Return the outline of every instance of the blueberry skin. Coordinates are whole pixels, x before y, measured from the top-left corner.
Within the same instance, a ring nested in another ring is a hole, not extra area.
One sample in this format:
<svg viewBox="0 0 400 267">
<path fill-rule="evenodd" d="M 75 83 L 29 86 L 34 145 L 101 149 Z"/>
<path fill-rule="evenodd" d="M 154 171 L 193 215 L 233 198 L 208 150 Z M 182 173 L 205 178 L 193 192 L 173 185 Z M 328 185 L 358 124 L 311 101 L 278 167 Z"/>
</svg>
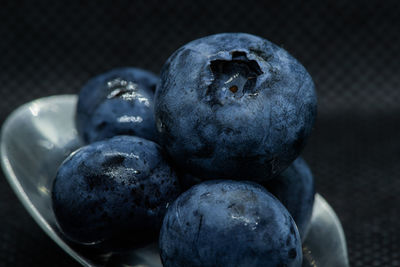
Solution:
<svg viewBox="0 0 400 267">
<path fill-rule="evenodd" d="M 313 208 L 315 192 L 315 188 L 313 176 L 309 167 L 305 161 L 300 156 L 281 174 L 275 178 L 262 184 L 265 188 L 281 201 L 281 202 L 287 209 L 295 221 L 302 239 L 303 241 L 305 239 L 309 226 Z"/>
<path fill-rule="evenodd" d="M 295 160 L 304 146 L 315 120 L 317 99 L 312 79 L 303 66 L 283 49 L 266 40 L 256 36 L 242 33 L 227 33 L 209 36 L 190 42 L 179 49 L 167 60 L 161 72 L 160 84 L 157 88 L 155 98 L 155 117 L 162 144 L 180 168 L 203 179 L 241 179 L 251 173 L 254 180 L 262 181 L 277 175 L 286 168 Z"/>
<path fill-rule="evenodd" d="M 271 193 L 284 205 L 291 215 L 297 226 L 302 240 L 304 241 L 308 231 L 312 213 L 314 203 L 315 189 L 314 179 L 311 170 L 303 158 L 299 157 L 284 171 L 279 176 L 260 184 L 263 186 Z M 179 174 L 179 179 L 182 190 L 186 191 L 191 187 L 202 182 L 202 179 L 199 178 L 190 174 Z"/>
<path fill-rule="evenodd" d="M 153 142 L 138 137 L 128 136 L 118 136 L 107 140 L 93 143 L 78 150 L 69 156 L 60 167 L 54 182 L 52 193 L 53 209 L 62 232 L 73 242 L 106 251 L 113 250 L 118 250 L 143 244 L 157 239 L 166 208 L 180 193 L 176 175 L 163 158 L 159 146 Z"/>
<path fill-rule="evenodd" d="M 118 68 L 97 76 L 88 81 L 83 87 L 80 92 L 76 115 L 76 125 L 79 133 L 85 143 L 90 143 L 112 137 L 118 135 L 133 135 L 145 138 L 150 140 L 157 141 L 157 134 L 155 124 L 153 109 L 153 105 L 154 91 L 158 82 L 158 77 L 147 71 L 135 68 L 128 67 L 124 68 Z"/>
<path fill-rule="evenodd" d="M 282 204 L 262 187 L 256 183 L 224 180 L 214 180 L 205 182 L 195 186 L 178 197 L 168 209 L 161 229 L 159 243 L 163 267 L 180 266 L 206 267 L 211 266 L 260 266 L 264 267 L 273 266 L 301 266 L 302 258 L 301 240 L 296 225 L 288 212 Z"/>
</svg>

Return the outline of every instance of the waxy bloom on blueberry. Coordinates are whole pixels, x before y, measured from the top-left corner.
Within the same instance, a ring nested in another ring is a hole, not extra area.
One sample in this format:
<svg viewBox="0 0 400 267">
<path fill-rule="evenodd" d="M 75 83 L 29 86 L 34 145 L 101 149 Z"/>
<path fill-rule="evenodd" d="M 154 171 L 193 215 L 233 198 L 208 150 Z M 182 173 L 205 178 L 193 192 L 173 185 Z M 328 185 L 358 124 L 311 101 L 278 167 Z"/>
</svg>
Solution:
<svg viewBox="0 0 400 267">
<path fill-rule="evenodd" d="M 141 138 L 129 136 L 118 136 L 107 140 L 93 143 L 78 150 L 69 156 L 60 167 L 53 184 L 52 199 L 55 214 L 61 229 L 70 240 L 106 251 L 123 249 L 149 242 L 156 240 L 168 205 L 179 195 L 180 191 L 176 175 L 163 158 L 160 148 L 156 143 Z"/>
<path fill-rule="evenodd" d="M 153 109 L 154 90 L 158 82 L 158 77 L 147 71 L 135 68 L 118 68 L 97 76 L 88 81 L 86 85 L 80 91 L 76 117 L 76 125 L 80 135 L 86 143 L 102 140 L 118 135 L 133 135 L 145 138 L 150 140 L 157 141 Z"/>
<path fill-rule="evenodd" d="M 255 183 L 224 180 L 218 180 L 204 182 L 193 187 L 178 197 L 168 209 L 161 230 L 159 243 L 162 261 L 165 267 L 187 266 L 200 267 L 223 266 L 236 266 L 269 267 L 284 266 L 293 267 L 301 266 L 302 258 L 301 240 L 295 223 L 286 208 L 271 194 L 261 186 Z"/>
<path fill-rule="evenodd" d="M 297 225 L 302 241 L 305 238 L 309 227 L 313 208 L 315 192 L 314 180 L 310 169 L 305 161 L 300 156 L 282 173 L 277 177 L 268 182 L 263 183 L 267 190 L 280 200 L 290 213 Z"/>
<path fill-rule="evenodd" d="M 298 157 L 308 138 L 314 123 L 316 112 L 316 96 L 312 79 L 303 66 L 283 49 L 264 39 L 253 35 L 238 33 L 228 33 L 209 36 L 191 42 L 178 49 L 166 62 L 161 72 L 160 84 L 157 88 L 155 99 L 155 113 L 157 128 L 160 134 L 160 141 L 180 169 L 203 179 L 243 179 L 251 176 L 253 180 L 264 181 L 282 172 Z"/>
</svg>

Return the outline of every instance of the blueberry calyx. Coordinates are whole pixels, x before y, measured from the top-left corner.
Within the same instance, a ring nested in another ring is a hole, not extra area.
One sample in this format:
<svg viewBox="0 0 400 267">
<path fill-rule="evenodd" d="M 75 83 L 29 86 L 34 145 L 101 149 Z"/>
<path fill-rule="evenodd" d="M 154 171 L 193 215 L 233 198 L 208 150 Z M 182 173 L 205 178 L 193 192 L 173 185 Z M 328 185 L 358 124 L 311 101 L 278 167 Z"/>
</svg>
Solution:
<svg viewBox="0 0 400 267">
<path fill-rule="evenodd" d="M 245 93 L 254 94 L 254 90 L 258 76 L 263 74 L 257 61 L 248 58 L 246 52 L 240 51 L 230 51 L 231 59 L 217 59 L 211 60 L 209 65 L 213 78 L 211 84 L 207 87 L 206 97 L 212 106 L 217 105 L 223 106 L 225 102 L 233 98 L 241 98 Z"/>
</svg>

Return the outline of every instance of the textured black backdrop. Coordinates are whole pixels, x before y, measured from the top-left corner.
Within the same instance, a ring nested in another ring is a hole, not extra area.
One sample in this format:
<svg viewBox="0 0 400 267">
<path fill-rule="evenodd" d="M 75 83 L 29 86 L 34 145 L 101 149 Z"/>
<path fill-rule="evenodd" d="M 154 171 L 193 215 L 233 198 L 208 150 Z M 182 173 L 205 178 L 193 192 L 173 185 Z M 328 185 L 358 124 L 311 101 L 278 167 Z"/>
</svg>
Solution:
<svg viewBox="0 0 400 267">
<path fill-rule="evenodd" d="M 343 224 L 347 238 L 351 266 L 400 266 L 400 163 L 400 34 L 400 1 L 309 1 L 276 2 L 258 1 L 154 1 L 47 1 L 0 1 L 0 121 L 2 122 L 11 111 L 21 104 L 36 98 L 55 94 L 76 93 L 84 82 L 90 77 L 115 67 L 132 65 L 158 72 L 163 63 L 174 50 L 190 40 L 217 32 L 247 32 L 264 37 L 282 46 L 302 62 L 314 78 L 319 98 L 319 114 L 315 130 L 304 155 L 312 167 L 316 180 L 317 189 L 331 204 L 337 212 Z M 40 230 L 18 202 L 3 176 L 0 179 L 0 266 L 78 266 L 66 255 Z"/>
</svg>

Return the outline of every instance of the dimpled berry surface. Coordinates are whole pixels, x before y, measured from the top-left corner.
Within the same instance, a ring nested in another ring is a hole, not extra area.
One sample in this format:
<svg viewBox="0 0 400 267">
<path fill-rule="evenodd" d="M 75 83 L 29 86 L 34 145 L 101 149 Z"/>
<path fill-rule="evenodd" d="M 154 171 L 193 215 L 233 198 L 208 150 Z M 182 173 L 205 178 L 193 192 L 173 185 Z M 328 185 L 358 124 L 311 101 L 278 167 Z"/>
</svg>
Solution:
<svg viewBox="0 0 400 267">
<path fill-rule="evenodd" d="M 304 159 L 299 156 L 282 174 L 270 181 L 263 183 L 267 190 L 280 200 L 283 205 L 287 208 L 297 225 L 302 241 L 304 239 L 308 230 L 313 208 L 315 192 L 314 181 L 311 171 Z"/>
<path fill-rule="evenodd" d="M 166 62 L 161 72 L 160 85 L 157 89 L 155 99 L 155 116 L 162 143 L 180 168 L 203 179 L 241 179 L 251 173 L 254 180 L 266 180 L 280 173 L 298 156 L 311 132 L 316 113 L 316 96 L 312 79 L 303 66 L 283 49 L 264 39 L 253 35 L 238 33 L 227 33 L 209 36 L 191 42 L 178 49 Z"/>
<path fill-rule="evenodd" d="M 302 256 L 300 237 L 293 219 L 283 205 L 272 195 L 259 185 L 249 182 L 229 181 L 218 180 L 220 181 L 208 181 L 193 187 L 181 195 L 177 199 L 169 208 L 165 216 L 160 236 L 160 247 L 162 261 L 165 267 L 176 266 L 200 266 L 204 267 L 211 266 L 301 266 Z"/>
<path fill-rule="evenodd" d="M 153 110 L 153 106 L 154 90 L 158 81 L 158 77 L 147 71 L 136 68 L 127 67 L 115 69 L 97 76 L 88 81 L 83 87 L 80 92 L 76 116 L 76 125 L 79 133 L 85 142 L 89 143 L 112 137 L 118 135 L 133 135 L 156 141 L 156 131 Z"/>
<path fill-rule="evenodd" d="M 94 247 L 106 250 L 118 249 L 156 240 L 167 205 L 173 201 L 179 194 L 179 188 L 175 174 L 162 157 L 159 146 L 153 142 L 141 138 L 128 136 L 118 136 L 106 141 L 95 142 L 74 152 L 60 167 L 54 182 L 52 194 L 54 212 L 62 230 L 68 238 L 75 242 L 94 245 Z"/>
</svg>

